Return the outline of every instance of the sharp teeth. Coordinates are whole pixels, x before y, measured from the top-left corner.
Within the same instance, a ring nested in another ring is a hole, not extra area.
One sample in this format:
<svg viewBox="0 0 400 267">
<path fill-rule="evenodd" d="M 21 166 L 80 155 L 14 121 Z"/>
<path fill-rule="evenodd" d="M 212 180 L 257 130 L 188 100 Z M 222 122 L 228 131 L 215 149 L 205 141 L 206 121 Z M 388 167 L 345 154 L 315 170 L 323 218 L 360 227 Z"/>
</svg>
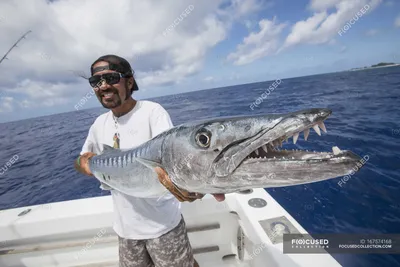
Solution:
<svg viewBox="0 0 400 267">
<path fill-rule="evenodd" d="M 279 142 L 279 146 L 282 147 L 282 139 L 279 139 L 278 142 Z"/>
<path fill-rule="evenodd" d="M 327 132 L 326 128 L 323 122 L 321 122 L 317 125 L 322 129 L 322 132 L 323 130 L 326 134 Z"/>
<path fill-rule="evenodd" d="M 317 124 L 313 126 L 313 128 L 320 137 L 321 135 L 321 133 L 319 128 Z"/>
<path fill-rule="evenodd" d="M 267 153 L 267 146 L 265 145 L 264 144 L 261 148 Z"/>
<path fill-rule="evenodd" d="M 255 151 L 255 152 L 258 157 L 259 153 L 258 149 L 255 150 Z"/>
<path fill-rule="evenodd" d="M 293 138 L 293 142 L 295 145 L 297 141 L 299 136 L 299 133 L 295 133 L 297 134 L 294 134 Z"/>
<path fill-rule="evenodd" d="M 307 142 L 308 135 L 309 137 L 310 129 L 306 129 L 304 132 L 304 138 Z"/>
<path fill-rule="evenodd" d="M 333 154 L 336 155 L 340 154 L 341 150 L 336 146 L 335 146 L 333 147 L 332 148 Z"/>
</svg>

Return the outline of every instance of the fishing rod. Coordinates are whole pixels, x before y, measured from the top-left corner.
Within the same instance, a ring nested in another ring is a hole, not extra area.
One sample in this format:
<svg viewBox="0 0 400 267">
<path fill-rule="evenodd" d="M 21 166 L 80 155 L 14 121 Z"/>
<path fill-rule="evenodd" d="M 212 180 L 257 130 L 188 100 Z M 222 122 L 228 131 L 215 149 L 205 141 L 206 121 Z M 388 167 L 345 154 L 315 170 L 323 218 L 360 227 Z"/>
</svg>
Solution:
<svg viewBox="0 0 400 267">
<path fill-rule="evenodd" d="M 13 45 L 0 60 L 0 64 L 1 64 L 3 60 L 8 59 L 7 57 L 9 53 L 10 53 L 13 48 L 17 47 L 17 44 L 23 39 L 25 39 L 25 36 L 31 32 L 31 30 L 30 30 L 27 32 L 14 43 Z"/>
</svg>

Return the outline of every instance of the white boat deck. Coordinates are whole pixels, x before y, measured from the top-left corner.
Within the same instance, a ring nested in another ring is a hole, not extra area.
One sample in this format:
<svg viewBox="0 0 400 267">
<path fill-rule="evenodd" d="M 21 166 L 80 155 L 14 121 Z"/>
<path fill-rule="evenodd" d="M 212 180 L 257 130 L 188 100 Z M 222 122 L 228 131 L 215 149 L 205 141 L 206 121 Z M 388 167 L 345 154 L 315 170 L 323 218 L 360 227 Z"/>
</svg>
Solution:
<svg viewBox="0 0 400 267">
<path fill-rule="evenodd" d="M 117 238 L 112 228 L 112 201 L 110 196 L 82 199 L 7 210 L 0 212 L 0 267 L 15 267 L 19 266 L 34 267 L 59 267 L 118 266 L 118 249 Z M 256 189 L 250 194 L 227 194 L 225 202 L 217 203 L 214 198 L 208 195 L 202 200 L 182 204 L 182 212 L 187 224 L 190 240 L 195 253 L 195 257 L 202 267 L 244 266 L 265 267 L 298 267 L 302 266 L 313 267 L 335 267 L 342 266 L 329 254 L 283 254 L 283 246 L 281 233 L 269 236 L 266 231 L 271 232 L 271 222 L 278 222 L 292 233 L 297 232 L 308 234 L 264 189 Z M 259 206 L 266 203 L 265 207 L 253 207 L 248 204 Z M 20 213 L 30 209 L 31 210 L 23 215 Z"/>
</svg>

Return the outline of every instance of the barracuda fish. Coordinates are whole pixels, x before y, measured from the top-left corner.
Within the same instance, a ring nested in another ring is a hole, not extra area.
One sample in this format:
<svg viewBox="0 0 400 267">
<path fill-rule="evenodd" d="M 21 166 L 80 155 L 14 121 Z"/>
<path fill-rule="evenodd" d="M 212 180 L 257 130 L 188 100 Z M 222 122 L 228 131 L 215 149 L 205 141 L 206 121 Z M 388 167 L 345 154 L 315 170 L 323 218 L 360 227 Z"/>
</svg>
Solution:
<svg viewBox="0 0 400 267">
<path fill-rule="evenodd" d="M 327 109 L 315 108 L 284 114 L 275 114 L 221 118 L 187 123 L 171 128 L 139 146 L 128 150 L 120 150 L 105 146 L 102 154 L 92 157 L 89 163 L 90 170 L 102 184 L 126 194 L 141 197 L 157 197 L 166 192 L 165 187 L 160 183 L 154 170 L 157 166 L 163 168 L 177 187 L 185 190 L 204 194 L 211 193 L 231 193 L 253 188 L 266 188 L 290 186 L 317 182 L 350 174 L 361 158 L 350 151 L 342 151 L 337 147 L 333 147 L 331 152 L 313 152 L 297 150 L 288 150 L 280 149 L 283 141 L 293 137 L 294 144 L 298 140 L 300 132 L 304 132 L 304 137 L 306 141 L 312 127 L 318 135 L 321 135 L 320 129 L 326 132 L 324 122 L 332 112 Z"/>
</svg>

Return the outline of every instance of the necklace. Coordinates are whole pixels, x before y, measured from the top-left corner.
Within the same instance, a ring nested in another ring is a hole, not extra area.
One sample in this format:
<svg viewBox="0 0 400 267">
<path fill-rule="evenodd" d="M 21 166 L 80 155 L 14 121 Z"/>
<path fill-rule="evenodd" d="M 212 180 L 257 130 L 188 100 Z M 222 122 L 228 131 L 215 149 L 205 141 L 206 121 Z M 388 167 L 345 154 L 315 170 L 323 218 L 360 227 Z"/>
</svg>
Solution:
<svg viewBox="0 0 400 267">
<path fill-rule="evenodd" d="M 116 131 L 113 138 L 114 143 L 113 147 L 116 148 L 120 148 L 120 135 L 118 129 L 118 118 L 120 117 L 116 117 L 113 112 L 111 112 L 113 117 L 114 122 L 116 130 Z M 136 101 L 129 110 L 128 112 L 124 113 L 119 113 L 121 114 L 120 116 L 124 115 L 128 113 L 136 106 Z"/>
<path fill-rule="evenodd" d="M 112 114 L 116 130 L 116 134 L 115 132 L 113 139 L 114 143 L 113 147 L 116 148 L 120 148 L 120 135 L 118 129 L 118 118 L 115 117 L 114 114 Z"/>
</svg>

